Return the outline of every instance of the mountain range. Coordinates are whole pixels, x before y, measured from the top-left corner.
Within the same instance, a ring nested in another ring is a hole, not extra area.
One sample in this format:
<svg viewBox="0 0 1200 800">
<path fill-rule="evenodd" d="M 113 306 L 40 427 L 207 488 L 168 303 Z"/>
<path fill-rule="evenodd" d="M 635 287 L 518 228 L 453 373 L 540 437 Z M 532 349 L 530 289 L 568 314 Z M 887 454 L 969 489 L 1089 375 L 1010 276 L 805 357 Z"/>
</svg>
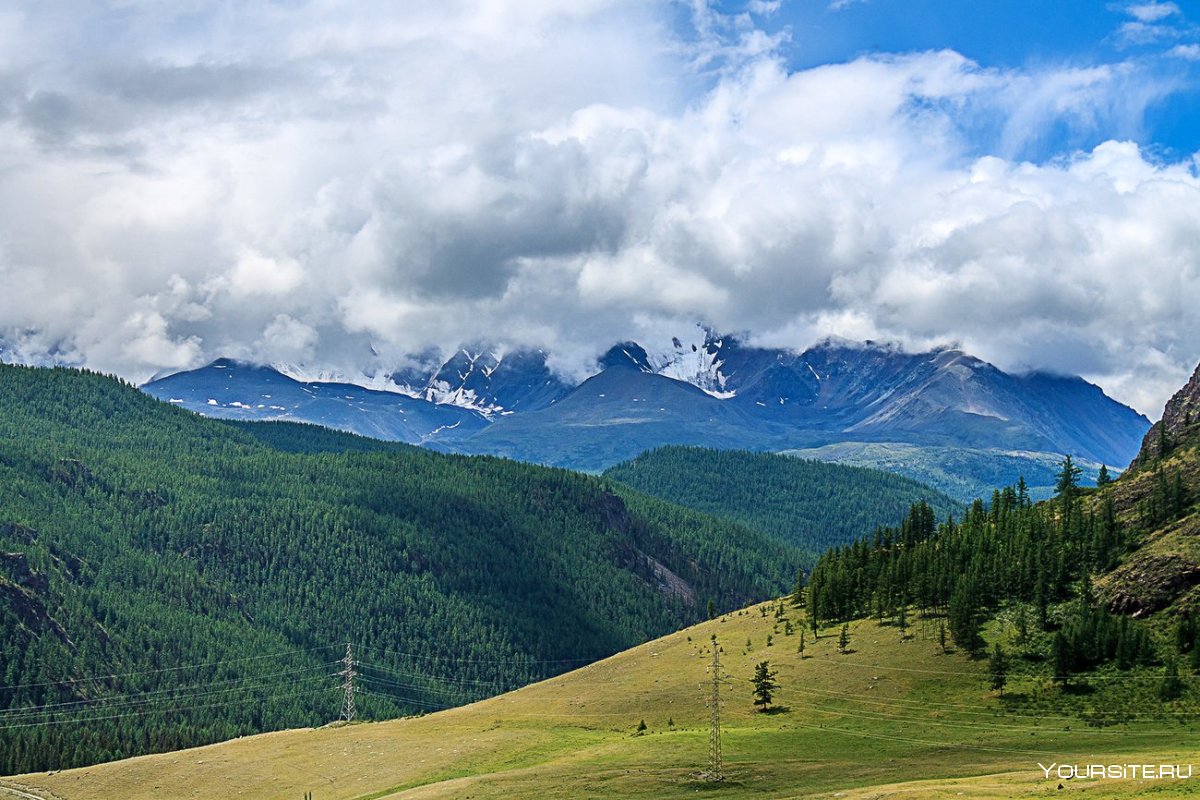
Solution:
<svg viewBox="0 0 1200 800">
<path fill-rule="evenodd" d="M 425 366 L 358 376 L 310 371 L 295 365 L 266 366 L 221 359 L 206 366 L 152 380 L 142 388 L 155 397 L 205 415 L 234 419 L 306 421 L 374 437 L 418 444 L 445 451 L 499 455 L 536 463 L 598 471 L 655 447 L 674 444 L 763 451 L 804 450 L 832 445 L 892 443 L 955 451 L 966 449 L 1015 457 L 1072 454 L 1086 466 L 1124 467 L 1137 452 L 1150 421 L 1081 378 L 1037 372 L 1013 375 L 953 347 L 912 354 L 895 345 L 829 338 L 801 352 L 749 345 L 741 338 L 706 331 L 702 340 L 688 345 L 676 338 L 669 349 L 656 353 L 633 341 L 616 344 L 598 359 L 596 373 L 576 384 L 550 370 L 544 350 L 504 352 L 482 347 L 462 349 L 445 361 L 425 360 Z"/>
</svg>

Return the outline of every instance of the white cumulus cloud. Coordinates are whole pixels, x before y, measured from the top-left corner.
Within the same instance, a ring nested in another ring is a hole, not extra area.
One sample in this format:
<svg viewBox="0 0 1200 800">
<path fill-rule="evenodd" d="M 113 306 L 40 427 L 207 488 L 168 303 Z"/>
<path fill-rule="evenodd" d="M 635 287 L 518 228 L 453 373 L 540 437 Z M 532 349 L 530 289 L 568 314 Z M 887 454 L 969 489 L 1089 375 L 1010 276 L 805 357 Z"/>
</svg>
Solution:
<svg viewBox="0 0 1200 800">
<path fill-rule="evenodd" d="M 97 3 L 69 0 L 0 16 L 0 204 L 0 338 L 9 358 L 62 360 L 120 372 L 134 379 L 222 355 L 351 369 L 402 364 L 409 354 L 483 340 L 548 348 L 558 369 L 577 376 L 618 338 L 665 338 L 700 319 L 722 330 L 753 330 L 761 342 L 800 348 L 827 334 L 898 339 L 914 346 L 953 340 L 1002 366 L 1080 372 L 1152 416 L 1200 357 L 1200 186 L 1193 161 L 1165 162 L 1133 144 L 1147 110 L 1180 87 L 1178 81 L 1139 62 L 990 69 L 952 51 L 873 56 L 791 72 L 751 14 L 726 17 L 700 2 L 685 25 L 673 4 L 602 0 L 572 3 L 460 0 L 444 3 Z M 1027 160 L 1050 133 L 1092 142 L 1045 163 Z M 1137 22 L 1155 23 L 1176 13 L 1160 2 L 1128 8 Z M 759 1 L 749 11 L 769 15 L 776 4 Z"/>
</svg>

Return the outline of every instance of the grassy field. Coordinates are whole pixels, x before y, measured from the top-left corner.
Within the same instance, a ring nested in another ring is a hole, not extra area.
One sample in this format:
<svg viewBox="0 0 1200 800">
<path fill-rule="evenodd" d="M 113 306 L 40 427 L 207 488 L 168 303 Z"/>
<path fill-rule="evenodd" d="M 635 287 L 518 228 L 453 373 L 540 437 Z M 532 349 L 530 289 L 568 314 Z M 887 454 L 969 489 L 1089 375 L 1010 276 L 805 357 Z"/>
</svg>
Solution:
<svg viewBox="0 0 1200 800">
<path fill-rule="evenodd" d="M 1200 796 L 1200 752 L 1193 698 L 1168 707 L 1139 701 L 1146 711 L 1097 728 L 1080 718 L 1104 719 L 1103 707 L 1123 692 L 1121 680 L 1142 698 L 1152 677 L 1131 680 L 1115 674 L 1095 681 L 1102 689 L 1063 696 L 1038 674 L 1039 664 L 1017 668 L 1004 699 L 988 690 L 985 664 L 939 649 L 935 623 L 916 620 L 904 641 L 896 628 L 866 621 L 851 625 L 850 653 L 837 653 L 837 629 L 825 630 L 816 642 L 808 630 L 803 657 L 797 651 L 801 619 L 797 610 L 786 608 L 793 634 L 770 603 L 695 626 L 551 680 L 475 704 L 418 718 L 267 734 L 189 750 L 56 773 L 19 776 L 0 785 L 45 798 L 295 798 L 312 791 L 314 800 L 361 800 L 389 798 L 460 798 L 789 797 L 892 798 L 1085 796 L 1089 798 Z M 1197 761 L 1197 778 L 1190 780 L 1048 780 L 1038 764 L 1190 764 Z M 713 785 L 701 780 L 708 753 L 709 642 L 714 633 L 723 654 L 723 745 L 726 781 Z M 769 660 L 781 685 L 773 714 L 753 711 L 749 678 L 761 660 Z"/>
</svg>

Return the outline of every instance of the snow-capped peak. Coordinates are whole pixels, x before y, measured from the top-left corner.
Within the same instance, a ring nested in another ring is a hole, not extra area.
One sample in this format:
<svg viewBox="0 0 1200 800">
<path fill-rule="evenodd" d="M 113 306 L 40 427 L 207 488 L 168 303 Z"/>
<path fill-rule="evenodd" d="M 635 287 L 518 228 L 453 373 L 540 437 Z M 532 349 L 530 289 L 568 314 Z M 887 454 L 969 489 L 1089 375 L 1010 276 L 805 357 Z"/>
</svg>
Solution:
<svg viewBox="0 0 1200 800">
<path fill-rule="evenodd" d="M 694 385 L 710 395 L 719 399 L 729 399 L 735 397 L 737 392 L 727 387 L 728 377 L 720 371 L 725 362 L 721 355 L 725 340 L 706 326 L 697 325 L 691 341 L 683 341 L 678 337 L 672 337 L 672 350 L 650 356 L 650 363 L 657 374 Z"/>
</svg>

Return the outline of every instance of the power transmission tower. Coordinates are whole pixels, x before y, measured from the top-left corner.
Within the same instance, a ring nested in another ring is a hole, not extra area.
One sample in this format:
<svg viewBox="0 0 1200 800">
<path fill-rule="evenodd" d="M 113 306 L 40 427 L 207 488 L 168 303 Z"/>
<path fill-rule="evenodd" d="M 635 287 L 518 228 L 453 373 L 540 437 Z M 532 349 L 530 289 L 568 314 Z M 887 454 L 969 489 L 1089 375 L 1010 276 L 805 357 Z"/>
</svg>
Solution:
<svg viewBox="0 0 1200 800">
<path fill-rule="evenodd" d="M 719 650 L 715 635 L 712 641 L 712 663 L 710 668 L 712 676 L 710 706 L 709 768 L 704 777 L 708 782 L 717 782 L 723 780 L 720 716 L 720 688 L 722 680 L 719 658 Z"/>
<path fill-rule="evenodd" d="M 354 695 L 354 680 L 358 673 L 354 667 L 355 663 L 352 652 L 351 645 L 347 642 L 345 655 L 342 660 L 343 668 L 338 674 L 343 680 L 344 697 L 342 715 L 343 719 L 348 722 L 352 721 L 356 714 Z"/>
</svg>

